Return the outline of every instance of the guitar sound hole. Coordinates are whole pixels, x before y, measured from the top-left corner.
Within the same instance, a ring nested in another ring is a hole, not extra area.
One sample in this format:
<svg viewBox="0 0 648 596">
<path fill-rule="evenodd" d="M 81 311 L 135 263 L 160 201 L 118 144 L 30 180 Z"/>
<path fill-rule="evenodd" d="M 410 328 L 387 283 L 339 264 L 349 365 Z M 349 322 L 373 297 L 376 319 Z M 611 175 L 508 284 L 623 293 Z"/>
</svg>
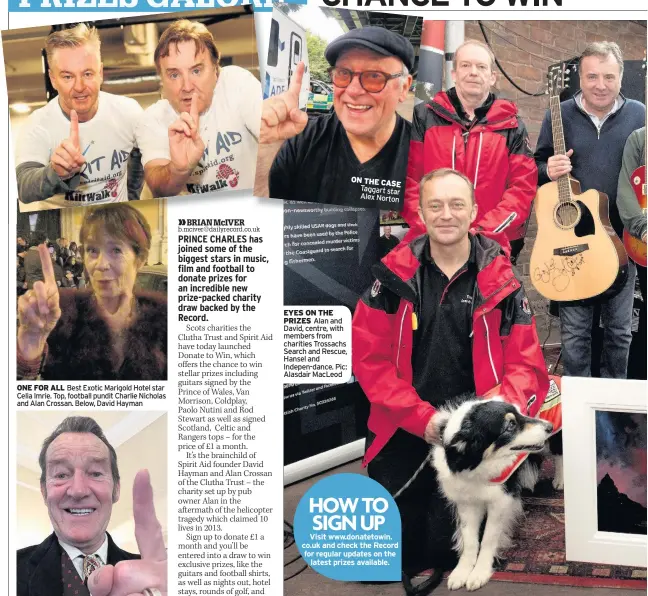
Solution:
<svg viewBox="0 0 648 596">
<path fill-rule="evenodd" d="M 578 200 L 578 206 L 580 207 L 581 215 L 580 219 L 574 230 L 575 235 L 580 238 L 589 235 L 595 234 L 596 231 L 594 219 L 591 212 L 585 204 Z"/>
<path fill-rule="evenodd" d="M 556 207 L 554 213 L 556 224 L 563 229 L 573 228 L 579 221 L 581 214 L 580 208 L 577 204 L 569 202 L 559 203 Z"/>
</svg>

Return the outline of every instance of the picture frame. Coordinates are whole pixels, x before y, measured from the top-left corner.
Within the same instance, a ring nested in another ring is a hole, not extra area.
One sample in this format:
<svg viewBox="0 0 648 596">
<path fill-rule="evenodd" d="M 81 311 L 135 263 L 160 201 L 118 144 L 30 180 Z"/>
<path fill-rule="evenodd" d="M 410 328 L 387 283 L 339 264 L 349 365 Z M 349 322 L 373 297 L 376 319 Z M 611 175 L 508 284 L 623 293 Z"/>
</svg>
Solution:
<svg viewBox="0 0 648 596">
<path fill-rule="evenodd" d="M 645 423 L 642 418 L 647 412 L 647 395 L 648 383 L 644 380 L 628 380 L 564 377 L 562 381 L 564 474 L 565 534 L 567 560 L 606 564 L 645 567 L 647 559 L 647 537 L 645 531 L 645 514 L 643 518 L 643 534 L 640 523 L 632 532 L 599 530 L 600 521 L 598 495 L 601 470 L 600 465 L 610 463 L 601 457 L 601 431 L 597 434 L 597 419 L 602 413 L 614 420 L 626 415 L 625 420 L 638 420 L 642 423 L 632 431 L 644 435 L 638 450 L 645 449 Z M 620 491 L 617 502 L 635 512 L 635 503 Z M 617 453 L 626 454 L 629 450 L 624 448 Z M 605 476 L 606 483 L 612 484 L 609 476 Z M 615 518 L 623 522 L 624 516 L 620 515 Z M 645 456 L 637 458 L 645 464 Z M 645 484 L 642 490 L 645 496 Z"/>
</svg>

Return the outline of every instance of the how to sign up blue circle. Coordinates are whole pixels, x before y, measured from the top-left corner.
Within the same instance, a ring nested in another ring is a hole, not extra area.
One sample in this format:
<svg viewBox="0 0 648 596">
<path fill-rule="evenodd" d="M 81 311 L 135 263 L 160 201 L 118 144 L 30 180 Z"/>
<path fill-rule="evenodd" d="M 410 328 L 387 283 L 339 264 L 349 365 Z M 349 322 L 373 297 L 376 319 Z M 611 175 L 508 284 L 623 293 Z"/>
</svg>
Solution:
<svg viewBox="0 0 648 596">
<path fill-rule="evenodd" d="M 294 533 L 297 546 L 305 562 L 320 574 L 332 579 L 347 581 L 398 581 L 401 576 L 401 524 L 400 513 L 394 500 L 384 487 L 370 478 L 357 474 L 344 473 L 326 477 L 309 489 L 299 502 L 294 519 Z"/>
</svg>

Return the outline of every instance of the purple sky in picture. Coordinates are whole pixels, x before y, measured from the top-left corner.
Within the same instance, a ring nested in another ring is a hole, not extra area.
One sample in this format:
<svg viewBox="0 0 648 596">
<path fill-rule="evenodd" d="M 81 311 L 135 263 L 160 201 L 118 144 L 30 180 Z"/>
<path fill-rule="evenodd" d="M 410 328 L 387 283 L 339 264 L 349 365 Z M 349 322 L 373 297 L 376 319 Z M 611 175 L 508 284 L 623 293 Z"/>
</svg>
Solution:
<svg viewBox="0 0 648 596">
<path fill-rule="evenodd" d="M 647 471 L 646 440 L 647 414 L 603 411 L 596 411 L 597 484 L 607 473 L 620 491 L 634 501 L 646 507 L 647 495 Z"/>
</svg>

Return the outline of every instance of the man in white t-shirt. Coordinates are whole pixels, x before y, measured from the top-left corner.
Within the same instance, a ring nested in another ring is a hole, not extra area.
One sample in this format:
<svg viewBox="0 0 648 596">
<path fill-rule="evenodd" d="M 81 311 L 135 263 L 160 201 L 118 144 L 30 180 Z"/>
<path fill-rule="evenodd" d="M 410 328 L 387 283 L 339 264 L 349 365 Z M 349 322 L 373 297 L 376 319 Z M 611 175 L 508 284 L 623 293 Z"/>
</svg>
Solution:
<svg viewBox="0 0 648 596">
<path fill-rule="evenodd" d="M 102 92 L 103 72 L 100 50 L 100 38 L 95 28 L 80 24 L 72 28 L 54 32 L 47 37 L 46 44 L 50 80 L 59 95 L 32 114 L 21 128 L 17 144 L 16 167 L 21 212 L 63 207 L 85 206 L 138 199 L 143 182 L 143 176 L 140 155 L 135 142 L 135 128 L 143 110 L 135 100 Z"/>
<path fill-rule="evenodd" d="M 261 109 L 262 94 L 260 82 L 247 70 L 235 66 L 219 67 L 220 55 L 212 35 L 203 24 L 182 19 L 174 22 L 161 35 L 154 57 L 162 83 L 164 99 L 157 102 L 146 110 L 136 132 L 138 145 L 141 149 L 146 181 L 154 196 L 159 197 L 175 196 L 184 192 L 201 193 L 232 189 L 251 189 L 254 183 Z"/>
</svg>

